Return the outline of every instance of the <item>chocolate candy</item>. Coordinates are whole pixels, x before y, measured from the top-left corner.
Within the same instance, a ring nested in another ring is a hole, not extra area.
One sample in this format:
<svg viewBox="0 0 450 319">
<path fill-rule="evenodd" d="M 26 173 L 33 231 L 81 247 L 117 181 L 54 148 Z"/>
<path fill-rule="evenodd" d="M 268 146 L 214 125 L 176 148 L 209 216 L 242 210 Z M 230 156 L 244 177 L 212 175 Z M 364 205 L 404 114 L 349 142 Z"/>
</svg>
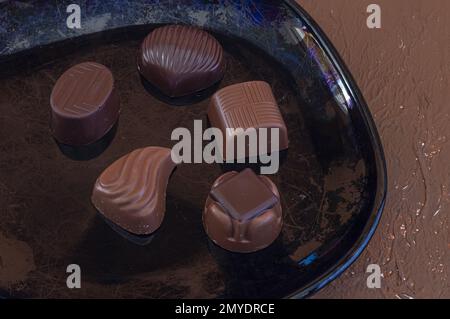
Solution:
<svg viewBox="0 0 450 319">
<path fill-rule="evenodd" d="M 280 196 L 277 188 L 270 179 L 264 176 L 258 176 L 249 168 L 240 173 L 230 172 L 223 175 L 216 180 L 207 199 L 203 214 L 203 221 L 206 232 L 213 242 L 225 249 L 234 252 L 246 253 L 253 252 L 266 248 L 278 237 L 282 227 L 282 210 L 280 202 Z"/>
<path fill-rule="evenodd" d="M 289 143 L 287 129 L 284 121 L 270 86 L 268 83 L 260 81 L 254 81 L 232 85 L 224 88 L 219 91 L 213 96 L 208 109 L 208 117 L 212 127 L 219 128 L 222 132 L 224 139 L 222 154 L 223 158 L 227 160 L 233 160 L 237 158 L 238 152 L 234 150 L 234 158 L 230 158 L 227 153 L 227 145 L 236 145 L 237 138 L 240 133 L 233 132 L 226 129 L 239 129 L 246 130 L 253 127 L 257 131 L 263 128 L 267 129 L 267 144 L 265 150 L 260 148 L 259 139 L 257 145 L 256 154 L 246 149 L 247 157 L 254 156 L 287 149 Z M 271 128 L 279 129 L 279 146 L 277 150 L 271 144 Z"/>
<path fill-rule="evenodd" d="M 206 89 L 222 79 L 224 72 L 223 50 L 220 44 L 213 36 L 202 30 L 190 26 L 170 25 L 153 30 L 143 41 L 138 59 L 138 70 L 144 78 L 166 95 L 170 97 L 180 97 L 192 94 Z"/>
<path fill-rule="evenodd" d="M 136 150 L 116 161 L 102 173 L 95 183 L 92 196 L 92 202 L 99 212 L 108 220 L 127 232 L 136 235 L 149 235 L 158 229 L 162 223 L 165 212 L 166 189 L 170 175 L 176 165 L 171 158 L 171 149 L 156 147 L 148 147 Z"/>
<path fill-rule="evenodd" d="M 69 145 L 80 146 L 90 144 L 99 140 L 108 133 L 117 121 L 120 113 L 120 103 L 114 87 L 114 81 L 112 73 L 104 66 L 100 64 L 92 62 L 85 62 L 72 67 L 64 73 L 57 81 L 51 94 L 50 105 L 51 103 L 51 126 L 52 134 L 58 142 Z"/>
</svg>

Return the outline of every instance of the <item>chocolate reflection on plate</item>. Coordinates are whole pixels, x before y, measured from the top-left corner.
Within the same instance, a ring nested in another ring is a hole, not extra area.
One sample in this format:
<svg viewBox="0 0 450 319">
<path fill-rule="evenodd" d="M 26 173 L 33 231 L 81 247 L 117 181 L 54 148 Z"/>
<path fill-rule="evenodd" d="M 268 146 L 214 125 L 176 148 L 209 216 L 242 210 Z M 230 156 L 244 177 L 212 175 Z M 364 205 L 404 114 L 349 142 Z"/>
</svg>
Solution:
<svg viewBox="0 0 450 319">
<path fill-rule="evenodd" d="M 262 168 L 270 166 L 272 162 L 266 163 L 268 162 L 262 162 L 259 157 L 257 158 L 248 158 L 248 157 L 243 160 L 243 163 L 239 163 L 237 162 L 233 163 L 229 163 L 225 162 L 220 164 L 222 171 L 225 172 L 235 171 L 240 172 L 247 168 L 252 169 L 256 174 L 260 174 Z M 279 160 L 279 168 L 287 161 L 289 149 L 287 149 L 275 153 L 271 153 L 267 155 L 263 155 L 272 158 L 278 156 Z"/>
<path fill-rule="evenodd" d="M 270 246 L 260 251 L 248 254 L 237 253 L 226 250 L 217 245 L 209 238 L 207 240 L 208 247 L 211 254 L 226 277 L 226 289 L 222 298 L 253 298 L 260 294 L 261 289 L 267 291 L 267 296 L 271 296 L 269 290 L 274 291 L 273 297 L 276 296 L 275 292 L 282 283 L 276 275 L 269 278 L 271 273 L 275 271 L 282 271 L 286 276 L 298 274 L 298 265 L 284 256 L 288 255 L 286 248 L 283 243 L 282 236 L 279 236 Z"/>
<path fill-rule="evenodd" d="M 170 97 L 166 95 L 160 90 L 148 81 L 141 75 L 140 76 L 141 82 L 146 91 L 152 96 L 163 102 L 173 106 L 184 106 L 191 105 L 202 102 L 202 101 L 207 99 L 215 93 L 219 89 L 220 85 L 220 81 L 208 88 L 200 91 L 189 95 L 178 97 Z"/>
<path fill-rule="evenodd" d="M 137 235 L 130 232 L 119 226 L 113 222 L 106 218 L 100 213 L 97 214 L 102 218 L 100 219 L 104 220 L 111 228 L 111 229 L 117 233 L 125 239 L 137 245 L 144 246 L 148 245 L 151 243 L 155 236 L 157 232 L 153 233 L 149 235 Z"/>
<path fill-rule="evenodd" d="M 55 139 L 57 145 L 62 154 L 69 158 L 73 160 L 80 161 L 86 161 L 91 160 L 101 155 L 109 146 L 114 139 L 116 135 L 119 123 L 118 120 L 111 129 L 99 140 L 93 143 L 86 145 L 79 146 L 75 146 L 64 144 L 59 142 Z"/>
</svg>

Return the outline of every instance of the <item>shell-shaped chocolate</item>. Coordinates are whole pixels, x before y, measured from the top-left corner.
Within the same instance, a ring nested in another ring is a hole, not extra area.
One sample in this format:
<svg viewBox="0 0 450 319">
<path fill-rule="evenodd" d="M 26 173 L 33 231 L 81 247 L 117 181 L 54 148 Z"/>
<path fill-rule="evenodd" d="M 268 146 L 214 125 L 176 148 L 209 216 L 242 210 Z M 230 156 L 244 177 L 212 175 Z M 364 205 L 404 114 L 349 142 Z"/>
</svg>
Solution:
<svg viewBox="0 0 450 319">
<path fill-rule="evenodd" d="M 67 70 L 57 81 L 52 91 L 50 100 L 52 115 L 51 127 L 54 137 L 61 143 L 72 145 L 86 145 L 96 141 L 105 135 L 113 126 L 118 118 L 120 110 L 119 100 L 114 88 L 114 79 L 110 70 L 106 67 L 100 64 L 93 62 L 86 62 L 74 66 Z"/>
<path fill-rule="evenodd" d="M 143 77 L 169 97 L 180 97 L 192 94 L 208 88 L 222 79 L 224 71 L 223 49 L 219 42 L 211 35 L 205 31 L 191 26 L 170 25 L 153 30 L 144 40 L 141 46 L 140 55 L 138 59 L 138 68 Z"/>
<path fill-rule="evenodd" d="M 171 173 L 176 165 L 172 160 L 170 149 L 159 147 L 147 147 L 132 152 L 116 161 L 104 171 L 96 181 L 92 196 L 92 201 L 97 210 L 109 220 L 127 231 L 137 235 L 149 235 L 161 226 L 164 216 L 167 184 Z"/>
</svg>

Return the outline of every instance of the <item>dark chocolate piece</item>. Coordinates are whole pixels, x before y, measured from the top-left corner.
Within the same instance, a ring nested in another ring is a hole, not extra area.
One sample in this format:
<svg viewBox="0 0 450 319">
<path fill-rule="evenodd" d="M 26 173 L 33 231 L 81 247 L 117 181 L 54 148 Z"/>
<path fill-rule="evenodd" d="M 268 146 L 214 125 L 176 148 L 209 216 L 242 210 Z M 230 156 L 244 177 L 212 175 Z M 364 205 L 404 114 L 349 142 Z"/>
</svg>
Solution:
<svg viewBox="0 0 450 319">
<path fill-rule="evenodd" d="M 116 161 L 104 171 L 96 181 L 92 196 L 92 202 L 99 212 L 106 218 L 126 231 L 135 235 L 150 235 L 159 228 L 163 220 L 165 212 L 166 189 L 169 178 L 176 165 L 172 160 L 170 149 L 158 147 L 149 147 L 136 150 Z"/>
<path fill-rule="evenodd" d="M 247 169 L 240 173 L 234 172 L 226 173 L 217 179 L 207 199 L 203 215 L 203 221 L 206 232 L 213 242 L 225 249 L 230 251 L 244 253 L 254 252 L 268 247 L 278 236 L 282 227 L 282 211 L 279 192 L 274 184 L 268 177 L 256 175 L 252 170 Z"/>
<path fill-rule="evenodd" d="M 223 158 L 227 160 L 236 160 L 238 153 L 234 150 L 234 158 L 227 158 L 227 145 L 231 145 L 231 140 L 235 140 L 233 145 L 236 145 L 238 133 L 233 133 L 226 129 L 241 129 L 246 130 L 253 127 L 257 130 L 264 128 L 268 129 L 268 143 L 266 149 L 264 150 L 257 147 L 256 154 L 252 154 L 248 149 L 246 151 L 247 157 L 285 150 L 288 148 L 289 144 L 287 129 L 271 88 L 268 83 L 260 81 L 253 81 L 232 85 L 224 88 L 214 94 L 208 109 L 208 116 L 211 126 L 218 128 L 222 131 L 224 138 L 222 153 Z M 279 128 L 279 146 L 277 150 L 271 144 L 271 138 L 270 129 Z"/>
<path fill-rule="evenodd" d="M 114 88 L 114 81 L 112 73 L 104 66 L 100 64 L 92 62 L 86 62 L 74 66 L 65 72 L 57 81 L 53 89 L 50 101 L 52 114 L 51 123 L 52 133 L 57 141 L 64 144 L 78 146 L 87 145 L 95 142 L 99 140 L 111 130 L 118 119 L 120 111 L 120 105 L 119 100 Z"/>
<path fill-rule="evenodd" d="M 220 44 L 213 36 L 202 30 L 194 27 L 177 25 L 170 25 L 153 30 L 143 41 L 138 59 L 138 70 L 144 78 L 166 95 L 170 97 L 181 97 L 193 94 L 197 92 L 202 91 L 212 86 L 222 79 L 224 72 L 224 67 L 223 50 Z"/>
</svg>

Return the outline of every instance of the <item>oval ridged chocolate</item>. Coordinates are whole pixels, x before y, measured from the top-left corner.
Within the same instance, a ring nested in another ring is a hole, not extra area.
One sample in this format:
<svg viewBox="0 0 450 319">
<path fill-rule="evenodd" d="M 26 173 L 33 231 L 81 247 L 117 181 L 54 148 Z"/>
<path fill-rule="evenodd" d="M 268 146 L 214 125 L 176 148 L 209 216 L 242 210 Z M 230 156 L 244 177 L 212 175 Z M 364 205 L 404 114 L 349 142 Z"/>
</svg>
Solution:
<svg viewBox="0 0 450 319">
<path fill-rule="evenodd" d="M 52 114 L 51 125 L 52 132 L 55 138 L 60 142 L 65 144 L 78 146 L 90 144 L 102 138 L 114 125 L 118 119 L 120 111 L 120 105 L 119 100 L 114 88 L 114 79 L 112 74 L 108 68 L 100 64 L 92 62 L 86 62 L 74 66 L 67 70 L 57 81 L 52 91 L 50 101 Z"/>
<path fill-rule="evenodd" d="M 219 42 L 210 34 L 200 29 L 188 26 L 172 25 L 154 29 L 144 40 L 141 46 L 140 55 L 138 59 L 138 68 L 143 77 L 167 96 L 172 97 L 182 97 L 207 89 L 222 79 L 224 71 L 223 50 Z"/>
</svg>

